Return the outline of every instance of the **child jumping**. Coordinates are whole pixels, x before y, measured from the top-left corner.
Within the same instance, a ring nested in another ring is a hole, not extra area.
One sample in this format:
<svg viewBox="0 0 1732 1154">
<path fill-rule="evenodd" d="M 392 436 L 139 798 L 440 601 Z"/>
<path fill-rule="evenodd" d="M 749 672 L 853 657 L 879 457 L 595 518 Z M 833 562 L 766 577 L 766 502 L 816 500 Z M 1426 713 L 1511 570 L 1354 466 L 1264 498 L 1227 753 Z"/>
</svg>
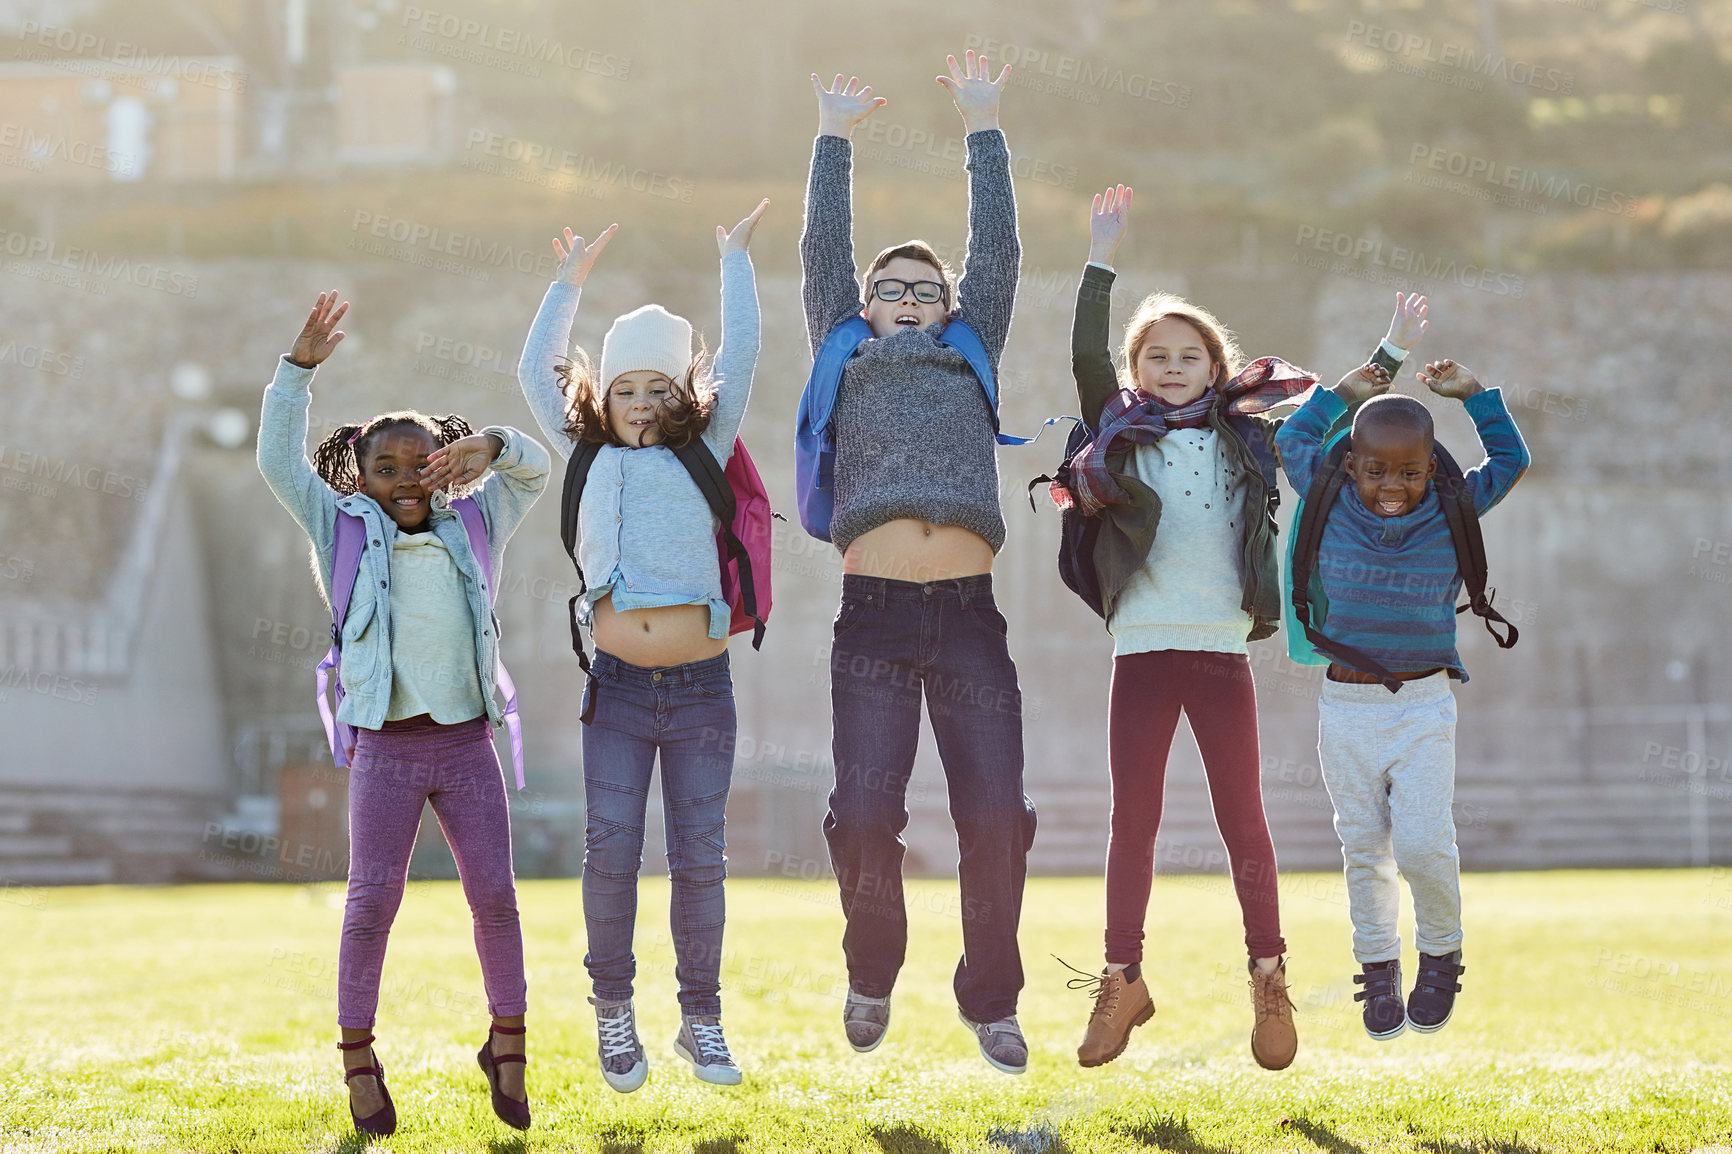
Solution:
<svg viewBox="0 0 1732 1154">
<path fill-rule="evenodd" d="M 344 694 L 335 719 L 355 730 L 349 777 L 350 867 L 338 966 L 338 1011 L 352 1119 L 363 1134 L 392 1134 L 397 1116 L 371 1043 L 388 934 L 401 901 L 423 806 L 430 803 L 452 850 L 470 909 L 493 1024 L 477 1059 L 489 1081 L 493 1110 L 506 1123 L 523 1130 L 531 1123 L 523 1082 L 526 989 L 505 783 L 490 732 L 503 718 L 494 696 L 499 645 L 485 573 L 500 573 L 507 540 L 547 484 L 550 459 L 540 444 L 512 428 L 491 425 L 477 434 L 459 417 L 431 418 L 407 409 L 339 428 L 317 448 L 314 465 L 304 455 L 312 377 L 345 335 L 335 328 L 350 306 L 323 292 L 264 395 L 258 446 L 258 465 L 269 487 L 312 541 L 317 576 L 327 600 L 333 600 L 336 522 L 342 512 L 366 526 L 358 576 L 342 619 L 340 681 Z M 449 506 L 449 494 L 469 487 L 487 530 L 489 558 L 477 558 L 463 520 Z"/>
<path fill-rule="evenodd" d="M 863 1053 L 879 1045 L 890 1021 L 890 995 L 906 954 L 907 926 L 902 877 L 907 786 L 916 755 L 923 690 L 947 780 L 960 846 L 963 952 L 953 979 L 958 1008 L 991 1066 L 1012 1074 L 1026 1070 L 1027 1046 L 1014 1015 L 1024 977 L 1016 938 L 1035 813 L 1023 789 L 1021 696 L 990 574 L 1006 534 L 998 493 L 995 407 L 947 323 L 965 321 L 994 376 L 1011 324 L 1021 254 L 1009 155 L 997 116 L 1008 67 L 993 82 L 987 61 L 971 52 L 937 81 L 948 90 L 965 122 L 969 179 L 969 241 L 960 282 L 930 245 L 914 240 L 882 250 L 866 269 L 864 301 L 853 261 L 850 134 L 886 100 L 838 75 L 828 90 L 812 76 L 820 108 L 801 243 L 805 318 L 818 373 L 827 337 L 852 318 L 864 318 L 871 331 L 827 385 L 835 402 L 827 421 L 835 442 L 832 539 L 843 557 L 843 596 L 833 629 L 831 672 L 835 780 L 824 828 L 847 922 L 843 943 L 850 983 L 842 1019 L 850 1045 Z"/>
<path fill-rule="evenodd" d="M 1295 490 L 1304 495 L 1321 465 L 1328 433 L 1355 403 L 1343 484 L 1326 515 L 1315 561 L 1328 609 L 1318 631 L 1336 646 L 1349 646 L 1393 674 L 1400 692 L 1390 692 L 1375 674 L 1332 659 L 1320 694 L 1319 756 L 1342 845 L 1358 973 L 1364 1027 L 1374 1039 L 1392 1039 L 1411 1023 L 1416 1030 L 1434 1032 L 1449 1021 L 1463 971 L 1459 858 L 1451 809 L 1454 786 L 1456 705 L 1448 680 L 1467 676 L 1456 650 L 1456 601 L 1463 584 L 1451 532 L 1433 478 L 1437 470 L 1431 415 L 1417 399 L 1386 393 L 1390 379 L 1367 368 L 1330 391 L 1320 390 L 1284 424 L 1275 441 Z M 1461 401 L 1474 422 L 1487 457 L 1464 476 L 1475 512 L 1481 516 L 1500 501 L 1524 473 L 1531 459 L 1498 388 L 1485 389 L 1466 368 L 1446 359 L 1428 364 L 1418 379 L 1439 396 Z M 1408 881 L 1414 907 L 1419 973 L 1404 1008 L 1401 987 L 1397 868 Z"/>
<path fill-rule="evenodd" d="M 1276 860 L 1262 802 L 1256 695 L 1246 643 L 1275 633 L 1281 613 L 1273 512 L 1278 474 L 1267 442 L 1277 424 L 1271 414 L 1317 380 L 1277 358 L 1261 358 L 1241 371 L 1242 356 L 1231 334 L 1210 312 L 1170 293 L 1154 293 L 1141 303 L 1124 331 L 1122 371 L 1115 367 L 1108 345 L 1114 255 L 1125 233 L 1132 190 L 1120 185 L 1093 198 L 1090 257 L 1079 285 L 1073 332 L 1073 368 L 1083 415 L 1097 435 L 1071 464 L 1068 500 L 1101 522 L 1092 557 L 1115 650 L 1107 724 L 1112 802 L 1106 873 L 1105 969 L 1088 983 L 1095 1002 L 1077 1055 L 1081 1066 L 1100 1066 L 1124 1052 L 1132 1028 L 1151 1019 L 1155 1007 L 1140 967 L 1168 757 L 1181 712 L 1187 717 L 1202 756 L 1217 826 L 1225 844 L 1244 924 L 1254 1021 L 1250 1049 L 1260 1066 L 1277 1071 L 1292 1063 L 1297 1049 L 1280 926 Z M 1419 338 L 1423 301 L 1400 300 L 1386 340 L 1399 352 Z"/>
<path fill-rule="evenodd" d="M 632 1092 L 646 1080 L 649 1063 L 635 1025 L 633 936 L 651 771 L 659 752 L 672 894 L 671 922 L 683 1023 L 673 1047 L 703 1081 L 733 1086 L 743 1079 L 721 1031 L 720 971 L 724 920 L 724 819 L 731 780 L 736 714 L 727 647 L 731 613 L 723 597 L 715 515 L 673 448 L 700 438 L 721 465 L 728 462 L 747 406 L 760 339 L 760 320 L 749 243 L 767 200 L 731 230 L 716 229 L 721 258 L 721 342 L 710 368 L 694 353 L 691 323 L 652 303 L 615 319 L 605 338 L 598 373 L 585 355 L 567 356 L 582 285 L 617 224 L 587 246 L 568 229 L 552 244 L 561 264 L 534 321 L 517 371 L 537 423 L 564 458 L 581 442 L 599 443 L 579 503 L 579 563 L 588 580 L 583 610 L 597 649 L 584 699 L 582 741 L 586 812 L 586 844 L 582 888 L 601 1071 L 615 1091 Z"/>
</svg>

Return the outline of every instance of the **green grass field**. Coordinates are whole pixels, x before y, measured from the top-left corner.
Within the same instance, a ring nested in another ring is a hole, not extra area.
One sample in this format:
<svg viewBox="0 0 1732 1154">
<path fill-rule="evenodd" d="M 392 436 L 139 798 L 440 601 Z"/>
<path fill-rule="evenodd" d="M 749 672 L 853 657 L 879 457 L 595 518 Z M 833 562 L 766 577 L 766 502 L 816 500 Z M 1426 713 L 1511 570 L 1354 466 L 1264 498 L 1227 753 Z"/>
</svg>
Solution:
<svg viewBox="0 0 1732 1154">
<path fill-rule="evenodd" d="M 1099 879 L 1031 880 L 1021 929 L 1028 981 L 1019 1016 L 1033 1048 L 1029 1073 L 1014 1079 L 988 1068 L 956 1017 L 949 981 L 960 940 L 953 883 L 911 884 L 912 945 L 886 1043 L 869 1056 L 851 1053 L 840 1031 L 840 916 L 830 882 L 730 881 L 724 1020 L 747 1083 L 729 1090 L 698 1084 L 670 1049 L 677 1021 L 663 879 L 643 884 L 637 1004 L 651 1063 L 650 1081 L 634 1095 L 612 1093 L 597 1074 L 578 883 L 527 881 L 520 888 L 529 969 L 532 1130 L 521 1137 L 493 1119 L 473 1056 L 487 1025 L 465 907 L 455 883 L 413 883 L 394 932 L 377 1030 L 402 1124 L 386 1150 L 564 1150 L 714 1154 L 785 1150 L 896 1152 L 1290 1151 L 1377 1152 L 1694 1151 L 1732 1142 L 1732 1073 L 1724 1059 L 1732 1025 L 1732 870 L 1478 875 L 1464 878 L 1468 971 L 1455 1018 L 1443 1032 L 1376 1043 L 1363 1034 L 1351 994 L 1347 915 L 1338 876 L 1284 876 L 1283 911 L 1301 1047 L 1297 1063 L 1281 1074 L 1257 1069 L 1247 1050 L 1251 1017 L 1235 906 L 1222 878 L 1158 879 L 1145 966 L 1160 1011 L 1114 1064 L 1083 1071 L 1073 1057 L 1090 1004 L 1049 954 L 1096 969 L 1103 893 Z M 335 1048 L 334 991 L 341 887 L 246 886 L 0 890 L 0 1151 L 289 1151 L 362 1149 L 349 1124 Z"/>
</svg>

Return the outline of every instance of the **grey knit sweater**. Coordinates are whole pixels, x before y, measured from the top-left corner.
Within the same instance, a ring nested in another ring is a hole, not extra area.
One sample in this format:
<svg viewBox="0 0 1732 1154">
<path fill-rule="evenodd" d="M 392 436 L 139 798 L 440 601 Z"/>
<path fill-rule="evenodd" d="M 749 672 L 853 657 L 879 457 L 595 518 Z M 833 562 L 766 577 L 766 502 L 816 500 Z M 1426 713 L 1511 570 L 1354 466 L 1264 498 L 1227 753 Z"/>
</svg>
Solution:
<svg viewBox="0 0 1732 1154">
<path fill-rule="evenodd" d="M 901 517 L 959 526 L 980 535 L 997 553 L 1005 541 L 1005 527 L 999 501 L 995 433 L 985 393 L 961 353 L 937 343 L 940 325 L 924 330 L 910 329 L 867 341 L 844 370 L 832 419 L 837 449 L 832 539 L 840 551 L 869 530 Z M 970 196 L 969 241 L 952 316 L 966 320 L 981 337 L 996 373 L 1011 321 L 1021 257 L 1007 145 L 1000 130 L 973 133 L 967 137 Z M 851 205 L 851 142 L 822 134 L 815 143 L 801 244 L 804 307 L 813 354 L 835 326 L 864 308 L 853 256 Z"/>
</svg>

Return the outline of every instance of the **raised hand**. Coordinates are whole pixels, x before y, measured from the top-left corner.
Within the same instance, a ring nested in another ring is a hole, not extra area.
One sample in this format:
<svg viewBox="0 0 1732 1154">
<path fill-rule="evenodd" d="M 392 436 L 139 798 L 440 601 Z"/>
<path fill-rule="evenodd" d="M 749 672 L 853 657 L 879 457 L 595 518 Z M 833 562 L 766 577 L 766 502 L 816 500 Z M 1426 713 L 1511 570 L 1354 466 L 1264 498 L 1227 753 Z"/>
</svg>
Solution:
<svg viewBox="0 0 1732 1154">
<path fill-rule="evenodd" d="M 1111 266 L 1117 249 L 1128 227 L 1128 211 L 1132 198 L 1132 189 L 1127 186 L 1108 186 L 1106 193 L 1094 195 L 1090 224 L 1090 261 Z"/>
<path fill-rule="evenodd" d="M 716 235 L 719 251 L 723 256 L 736 251 L 747 251 L 755 228 L 770 203 L 769 199 L 765 197 L 749 215 L 742 220 L 730 231 L 721 225 L 717 226 Z"/>
<path fill-rule="evenodd" d="M 1418 380 L 1437 395 L 1462 401 L 1484 390 L 1483 386 L 1466 366 L 1459 365 L 1450 358 L 1428 363 L 1425 368 L 1417 373 Z"/>
<path fill-rule="evenodd" d="M 936 77 L 937 82 L 948 90 L 963 118 L 966 133 L 997 129 L 999 104 L 1005 82 L 1012 68 L 1006 64 L 996 81 L 991 79 L 989 63 L 984 55 L 977 58 L 972 49 L 965 52 L 965 66 L 960 66 L 954 55 L 947 57 L 950 73 Z"/>
<path fill-rule="evenodd" d="M 1388 391 L 1391 386 L 1391 376 L 1382 366 L 1375 363 L 1368 363 L 1343 376 L 1334 389 L 1335 393 L 1350 405 L 1357 404 Z"/>
<path fill-rule="evenodd" d="M 1404 294 L 1398 291 L 1395 311 L 1392 317 L 1386 339 L 1392 344 L 1405 350 L 1416 344 L 1429 324 L 1425 318 L 1428 306 L 1426 297 L 1418 293 Z"/>
<path fill-rule="evenodd" d="M 844 85 L 841 73 L 837 74 L 830 88 L 825 89 L 817 74 L 813 72 L 811 80 L 819 101 L 819 134 L 850 139 L 854 129 L 878 108 L 888 103 L 884 97 L 872 97 L 870 86 L 859 86 L 858 78 L 850 77 Z"/>
<path fill-rule="evenodd" d="M 559 263 L 555 279 L 576 287 L 581 287 L 596 259 L 604 249 L 620 227 L 616 223 L 610 225 L 594 242 L 586 246 L 583 237 L 575 235 L 568 226 L 563 232 L 563 242 L 557 237 L 551 241 Z"/>
<path fill-rule="evenodd" d="M 422 482 L 428 490 L 467 485 L 481 477 L 504 448 L 504 442 L 497 434 L 483 433 L 468 436 L 440 447 L 429 455 L 421 474 Z"/>
<path fill-rule="evenodd" d="M 349 309 L 349 302 L 338 303 L 338 292 L 334 289 L 320 294 L 301 332 L 294 342 L 289 358 L 292 363 L 304 368 L 316 367 L 326 359 L 346 335 L 341 331 L 332 331 Z"/>
</svg>

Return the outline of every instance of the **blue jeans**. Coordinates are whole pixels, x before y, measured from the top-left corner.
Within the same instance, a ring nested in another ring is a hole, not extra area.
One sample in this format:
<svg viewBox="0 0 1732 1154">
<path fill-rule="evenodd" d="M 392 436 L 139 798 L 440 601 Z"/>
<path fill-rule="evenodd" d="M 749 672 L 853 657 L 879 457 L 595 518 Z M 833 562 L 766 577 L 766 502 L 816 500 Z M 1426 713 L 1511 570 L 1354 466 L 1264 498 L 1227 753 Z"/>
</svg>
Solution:
<svg viewBox="0 0 1732 1154">
<path fill-rule="evenodd" d="M 586 844 L 582 889 L 589 948 L 584 960 L 597 998 L 616 1001 L 631 998 L 636 967 L 632 949 L 647 800 L 653 762 L 660 751 L 668 860 L 672 889 L 670 917 L 680 1004 L 688 1015 L 720 1015 L 719 980 L 724 919 L 724 820 L 731 778 L 736 718 L 728 655 L 655 670 L 636 666 L 599 651 L 593 664 L 594 717 L 582 734 L 586 808 Z"/>
<path fill-rule="evenodd" d="M 835 776 L 824 828 L 847 922 L 843 943 L 851 985 L 859 994 L 888 997 L 906 956 L 907 924 L 902 878 L 907 786 L 915 759 L 923 694 L 946 776 L 960 846 L 959 874 L 964 952 L 954 974 L 955 997 L 966 1018 L 981 1023 L 1013 1016 L 1024 980 L 1017 939 L 1028 852 L 1035 833 L 1035 810 L 1023 791 L 1022 705 L 1015 667 L 1007 648 L 1005 620 L 995 607 L 988 574 L 927 584 L 845 574 L 841 607 L 834 625 L 831 671 Z"/>
</svg>

